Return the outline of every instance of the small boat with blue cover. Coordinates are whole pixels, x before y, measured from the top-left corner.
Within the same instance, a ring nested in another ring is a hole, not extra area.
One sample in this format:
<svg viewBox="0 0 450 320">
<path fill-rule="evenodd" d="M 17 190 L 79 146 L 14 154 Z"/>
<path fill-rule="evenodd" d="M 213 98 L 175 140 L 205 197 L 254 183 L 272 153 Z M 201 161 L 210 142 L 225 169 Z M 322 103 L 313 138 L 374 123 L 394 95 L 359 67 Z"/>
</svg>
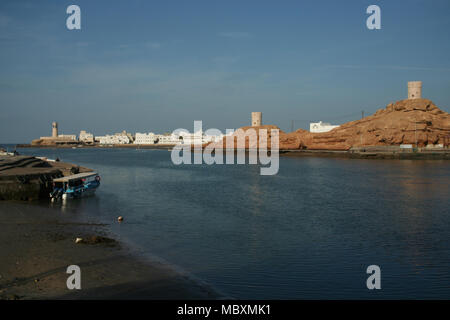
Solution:
<svg viewBox="0 0 450 320">
<path fill-rule="evenodd" d="M 94 194 L 96 190 L 100 185 L 100 176 L 95 172 L 86 172 L 55 179 L 53 181 L 53 190 L 50 194 L 50 198 L 54 201 L 58 199 L 68 199 L 79 198 Z"/>
</svg>

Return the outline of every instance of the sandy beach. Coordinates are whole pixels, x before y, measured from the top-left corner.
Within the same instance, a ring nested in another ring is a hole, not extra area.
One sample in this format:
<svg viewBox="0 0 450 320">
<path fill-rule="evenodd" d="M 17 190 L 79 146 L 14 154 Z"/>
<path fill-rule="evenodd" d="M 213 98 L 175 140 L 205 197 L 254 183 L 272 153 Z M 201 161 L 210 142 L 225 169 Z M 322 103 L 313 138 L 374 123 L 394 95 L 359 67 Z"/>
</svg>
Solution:
<svg viewBox="0 0 450 320">
<path fill-rule="evenodd" d="M 75 244 L 76 237 L 87 238 L 93 236 L 101 236 L 108 237 L 106 225 L 83 221 L 78 218 L 65 214 L 58 208 L 50 207 L 45 203 L 0 202 L 0 299 L 215 299 L 219 296 L 211 289 L 182 274 L 176 272 L 162 263 L 150 262 L 131 253 L 125 245 L 115 241 L 92 244 Z M 67 290 L 66 281 L 69 276 L 66 272 L 68 265 L 78 265 L 81 269 L 81 290 Z"/>
</svg>

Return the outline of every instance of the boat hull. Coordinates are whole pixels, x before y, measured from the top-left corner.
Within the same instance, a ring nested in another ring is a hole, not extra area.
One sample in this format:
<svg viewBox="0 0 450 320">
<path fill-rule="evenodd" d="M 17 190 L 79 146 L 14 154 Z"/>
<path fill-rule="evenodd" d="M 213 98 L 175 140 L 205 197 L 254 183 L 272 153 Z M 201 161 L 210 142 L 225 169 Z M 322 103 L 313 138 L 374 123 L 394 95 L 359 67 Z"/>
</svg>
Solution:
<svg viewBox="0 0 450 320">
<path fill-rule="evenodd" d="M 75 192 L 65 193 L 62 195 L 62 199 L 64 200 L 69 199 L 77 199 L 91 196 L 95 194 L 97 187 L 96 188 L 88 189 L 84 189 L 79 192 Z"/>
</svg>

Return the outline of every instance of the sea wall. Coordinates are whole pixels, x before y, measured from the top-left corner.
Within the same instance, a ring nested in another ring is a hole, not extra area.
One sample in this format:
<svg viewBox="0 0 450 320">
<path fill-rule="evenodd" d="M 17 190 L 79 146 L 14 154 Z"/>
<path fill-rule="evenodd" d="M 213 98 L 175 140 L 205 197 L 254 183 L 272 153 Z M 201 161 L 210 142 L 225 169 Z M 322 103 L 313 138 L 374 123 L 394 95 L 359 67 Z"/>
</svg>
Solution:
<svg viewBox="0 0 450 320">
<path fill-rule="evenodd" d="M 93 171 L 90 169 L 76 166 L 72 164 L 62 162 L 50 161 L 30 156 L 0 156 L 0 200 L 35 200 L 48 198 L 49 194 L 53 188 L 53 179 L 80 172 L 84 172 Z"/>
<path fill-rule="evenodd" d="M 54 178 L 62 177 L 63 176 L 60 170 L 51 170 L 53 171 L 28 174 L 20 174 L 12 176 L 0 178 L 0 200 L 35 200 L 47 198 L 52 189 L 52 182 Z"/>
</svg>

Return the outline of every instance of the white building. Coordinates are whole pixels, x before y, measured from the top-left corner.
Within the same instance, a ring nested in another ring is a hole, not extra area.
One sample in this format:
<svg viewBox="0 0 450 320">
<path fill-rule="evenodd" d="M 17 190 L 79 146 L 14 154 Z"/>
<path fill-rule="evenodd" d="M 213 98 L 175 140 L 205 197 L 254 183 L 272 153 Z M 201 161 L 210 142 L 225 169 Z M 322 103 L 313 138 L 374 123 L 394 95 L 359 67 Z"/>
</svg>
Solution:
<svg viewBox="0 0 450 320">
<path fill-rule="evenodd" d="M 128 144 L 130 143 L 130 139 L 127 135 L 117 134 L 115 135 L 97 136 L 95 140 L 99 142 L 101 144 Z"/>
<path fill-rule="evenodd" d="M 201 131 L 194 133 L 190 133 L 183 131 L 170 134 L 155 134 L 151 132 L 149 133 L 136 133 L 135 138 L 134 144 L 148 145 L 149 144 L 164 144 L 168 145 L 187 144 L 191 145 L 198 144 L 202 145 L 211 142 L 217 142 L 223 139 L 223 135 L 213 136 L 215 135 L 206 135 Z"/>
<path fill-rule="evenodd" d="M 149 132 L 151 133 L 136 133 L 135 138 L 134 144 L 155 144 L 158 140 L 157 135 L 153 134 L 155 133 Z"/>
<path fill-rule="evenodd" d="M 126 130 L 124 130 L 120 133 L 116 133 L 115 135 L 122 136 L 127 136 L 129 140 L 128 144 L 129 143 L 132 143 L 133 142 L 135 138 L 134 137 L 131 133 L 127 133 Z"/>
<path fill-rule="evenodd" d="M 178 136 L 182 137 L 182 138 L 180 143 L 184 144 L 195 145 L 203 145 L 212 142 L 217 142 L 222 140 L 224 136 L 223 134 L 217 135 L 207 135 L 202 131 L 200 131 L 193 133 L 182 131 L 178 133 Z"/>
<path fill-rule="evenodd" d="M 79 141 L 87 143 L 93 143 L 94 141 L 94 136 L 92 133 L 88 133 L 84 130 L 81 130 L 79 136 Z"/>
<path fill-rule="evenodd" d="M 66 134 L 59 134 L 58 137 L 59 138 L 67 140 L 76 141 L 77 141 L 77 139 L 76 135 Z"/>
<path fill-rule="evenodd" d="M 182 142 L 183 144 L 196 145 L 202 145 L 203 143 L 203 133 L 200 131 L 199 131 L 195 133 L 180 132 L 180 134 L 179 134 L 182 138 Z"/>
<path fill-rule="evenodd" d="M 321 121 L 320 121 L 316 123 L 310 123 L 310 132 L 315 133 L 319 133 L 328 132 L 335 128 L 339 127 L 339 125 L 332 125 L 329 123 L 325 123 Z"/>
<path fill-rule="evenodd" d="M 174 145 L 182 143 L 182 139 L 180 139 L 180 135 L 171 133 L 173 134 L 162 134 L 164 135 L 159 134 L 155 135 L 158 144 L 163 144 Z"/>
</svg>

